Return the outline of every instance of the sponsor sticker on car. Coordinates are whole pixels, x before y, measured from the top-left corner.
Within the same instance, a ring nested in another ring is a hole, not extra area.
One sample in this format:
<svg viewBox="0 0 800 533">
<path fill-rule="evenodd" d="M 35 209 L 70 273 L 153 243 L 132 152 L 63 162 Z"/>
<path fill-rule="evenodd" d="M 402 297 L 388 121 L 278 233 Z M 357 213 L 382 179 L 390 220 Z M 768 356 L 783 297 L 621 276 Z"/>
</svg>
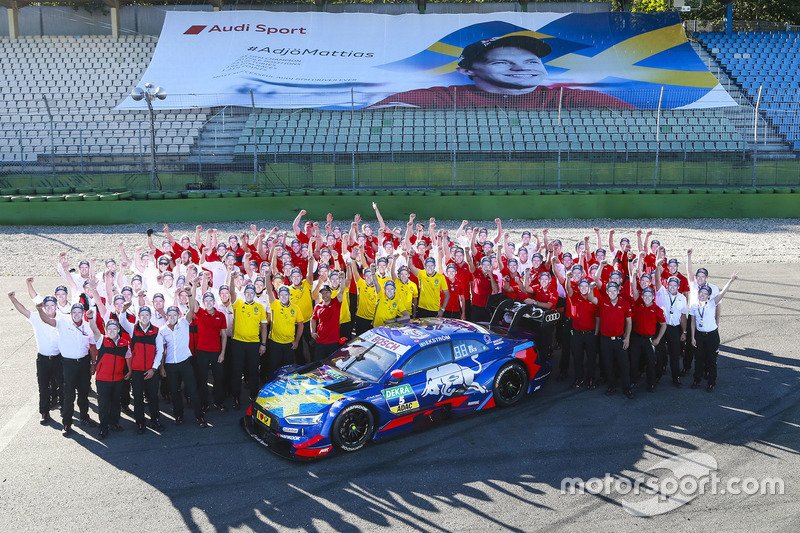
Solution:
<svg viewBox="0 0 800 533">
<path fill-rule="evenodd" d="M 264 413 L 260 411 L 256 411 L 256 416 L 257 420 L 269 427 L 270 425 L 270 418 Z"/>
<path fill-rule="evenodd" d="M 361 334 L 361 338 L 376 345 L 383 347 L 390 351 L 399 355 L 405 353 L 410 347 L 399 343 L 370 331 Z"/>
<path fill-rule="evenodd" d="M 419 402 L 411 386 L 407 384 L 403 384 L 392 388 L 384 389 L 382 393 L 392 413 L 397 414 L 403 413 L 419 409 Z"/>
</svg>

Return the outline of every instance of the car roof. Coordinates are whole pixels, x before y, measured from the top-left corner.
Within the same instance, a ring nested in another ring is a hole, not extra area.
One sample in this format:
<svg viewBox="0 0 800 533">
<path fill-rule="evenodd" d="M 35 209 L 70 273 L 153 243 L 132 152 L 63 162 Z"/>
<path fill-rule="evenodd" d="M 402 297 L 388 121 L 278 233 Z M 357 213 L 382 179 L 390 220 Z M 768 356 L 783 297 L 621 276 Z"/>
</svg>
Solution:
<svg viewBox="0 0 800 533">
<path fill-rule="evenodd" d="M 438 318 L 424 318 L 422 319 L 415 319 L 405 323 L 394 323 L 375 328 L 371 331 L 400 344 L 411 347 L 431 344 L 439 340 L 443 340 L 466 335 L 484 335 L 490 332 L 481 326 L 461 320 Z"/>
</svg>

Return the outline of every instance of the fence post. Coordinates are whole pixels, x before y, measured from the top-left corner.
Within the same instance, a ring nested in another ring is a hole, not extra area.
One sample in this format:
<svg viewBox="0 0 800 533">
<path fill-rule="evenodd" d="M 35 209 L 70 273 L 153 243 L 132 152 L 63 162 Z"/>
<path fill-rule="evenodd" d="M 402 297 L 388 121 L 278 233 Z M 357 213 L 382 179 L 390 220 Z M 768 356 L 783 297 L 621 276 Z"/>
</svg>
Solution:
<svg viewBox="0 0 800 533">
<path fill-rule="evenodd" d="M 258 167 L 257 144 L 255 132 L 256 128 L 255 127 L 252 129 L 253 137 L 253 185 L 257 187 L 257 173 Z M 255 126 L 255 117 L 256 107 L 255 107 L 253 90 L 251 88 L 250 92 L 252 109 L 254 116 L 254 125 Z"/>
<path fill-rule="evenodd" d="M 558 124 L 557 147 L 558 145 L 557 168 L 557 188 L 560 189 L 561 187 L 561 144 L 560 142 L 563 135 L 562 116 L 563 85 L 559 91 L 558 112 L 557 120 Z"/>
<path fill-rule="evenodd" d="M 457 141 L 458 141 L 456 121 L 457 121 L 457 114 L 456 110 L 457 102 L 457 89 L 454 85 L 453 90 L 453 112 L 452 121 L 453 127 L 451 136 L 452 150 L 452 184 L 455 188 L 457 180 L 457 170 L 456 159 Z"/>
<path fill-rule="evenodd" d="M 47 98 L 45 95 L 41 95 L 45 104 L 46 109 L 49 119 L 50 142 L 51 152 L 51 171 L 53 180 L 55 180 L 55 165 L 54 132 L 54 125 L 53 116 L 51 112 Z"/>
<path fill-rule="evenodd" d="M 763 84 L 759 86 L 756 104 L 754 110 L 754 123 L 753 152 L 753 162 L 752 185 L 754 188 L 756 185 L 757 164 L 758 150 L 757 136 L 758 128 L 758 116 L 763 88 Z"/>
<path fill-rule="evenodd" d="M 664 88 L 662 85 L 660 92 L 659 100 L 658 104 L 656 120 L 656 153 L 655 160 L 654 179 L 654 183 L 653 185 L 656 189 L 658 182 L 659 161 L 660 151 L 660 123 L 662 103 L 663 99 Z"/>
<path fill-rule="evenodd" d="M 83 148 L 83 136 L 82 134 L 83 130 L 82 128 L 78 128 L 79 134 L 79 146 L 80 162 L 81 174 L 84 174 L 84 162 L 83 155 L 84 157 Z"/>
<path fill-rule="evenodd" d="M 18 132 L 18 142 L 20 153 L 21 174 L 25 175 L 25 161 L 23 145 L 22 138 L 23 140 L 22 129 L 20 128 Z"/>
<path fill-rule="evenodd" d="M 352 182 L 352 189 L 355 190 L 356 188 L 356 171 L 355 160 L 356 142 L 353 142 L 353 136 L 352 134 L 353 130 L 354 108 L 354 90 L 355 89 L 351 88 L 351 111 L 350 132 L 349 138 L 353 144 L 351 152 L 351 160 Z"/>
</svg>

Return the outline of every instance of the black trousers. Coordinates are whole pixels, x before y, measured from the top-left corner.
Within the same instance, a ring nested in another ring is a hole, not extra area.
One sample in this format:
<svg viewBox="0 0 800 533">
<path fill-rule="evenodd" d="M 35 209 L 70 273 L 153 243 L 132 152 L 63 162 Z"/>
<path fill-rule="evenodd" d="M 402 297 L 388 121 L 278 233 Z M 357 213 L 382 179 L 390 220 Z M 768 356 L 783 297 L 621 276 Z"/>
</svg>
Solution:
<svg viewBox="0 0 800 533">
<path fill-rule="evenodd" d="M 145 409 L 144 400 L 146 395 L 151 421 L 160 419 L 159 400 L 159 376 L 158 371 L 148 380 L 144 380 L 145 371 L 137 370 L 132 370 L 130 379 L 133 396 L 134 414 L 134 419 L 137 424 L 145 424 Z"/>
<path fill-rule="evenodd" d="M 125 380 L 115 381 L 106 381 L 96 380 L 97 395 L 99 416 L 99 430 L 104 433 L 108 432 L 109 427 L 119 424 L 121 406 L 120 403 L 120 396 L 122 385 Z"/>
<path fill-rule="evenodd" d="M 327 344 L 317 343 L 316 342 L 314 350 L 314 361 L 319 361 L 326 358 L 331 355 L 340 347 L 340 343 L 331 343 Z"/>
<path fill-rule="evenodd" d="M 710 332 L 695 331 L 696 346 L 695 351 L 695 362 L 694 381 L 700 383 L 706 370 L 709 372 L 708 385 L 715 385 L 717 376 L 717 358 L 720 341 L 718 329 Z"/>
<path fill-rule="evenodd" d="M 631 370 L 632 382 L 635 383 L 638 379 L 640 372 L 639 361 L 645 361 L 646 368 L 647 384 L 651 386 L 655 385 L 657 376 L 656 371 L 656 347 L 652 346 L 652 337 L 642 335 L 632 332 L 631 343 L 629 354 L 631 363 Z"/>
<path fill-rule="evenodd" d="M 229 396 L 231 392 L 233 359 L 232 350 L 232 338 L 228 336 L 226 346 L 225 357 L 222 365 L 223 371 L 223 378 L 221 384 L 225 396 Z"/>
<path fill-rule="evenodd" d="M 39 398 L 39 410 L 40 414 L 45 415 L 50 411 L 50 389 L 52 381 L 55 380 L 60 384 L 58 388 L 59 401 L 63 404 L 63 370 L 60 355 L 50 357 L 39 354 L 37 354 L 36 367 Z"/>
<path fill-rule="evenodd" d="M 682 332 L 681 325 L 667 326 L 666 332 L 659 345 L 668 357 L 671 374 L 673 381 L 677 380 L 680 376 L 680 360 L 682 345 L 680 339 Z"/>
<path fill-rule="evenodd" d="M 249 396 L 251 400 L 256 397 L 260 389 L 259 376 L 259 362 L 260 356 L 259 354 L 260 342 L 245 342 L 233 339 L 232 342 L 232 349 L 233 361 L 231 389 L 232 395 L 235 400 L 239 400 L 241 395 L 243 371 L 245 373 L 249 389 Z"/>
<path fill-rule="evenodd" d="M 215 405 L 220 405 L 224 402 L 223 375 L 223 363 L 218 362 L 219 358 L 219 352 L 213 352 L 198 350 L 196 358 L 197 360 L 197 388 L 202 408 L 206 408 L 209 404 L 209 397 L 208 376 L 210 367 L 213 379 L 213 401 Z"/>
<path fill-rule="evenodd" d="M 177 388 L 182 380 L 184 385 L 184 392 L 186 392 L 191 403 L 196 418 L 202 417 L 201 403 L 197 396 L 194 371 L 189 358 L 179 363 L 165 363 L 165 367 L 170 390 L 170 395 L 172 402 L 173 410 L 173 414 L 176 418 L 183 417 L 184 413 L 183 397 Z"/>
<path fill-rule="evenodd" d="M 295 362 L 299 365 L 303 365 L 311 362 L 311 355 L 313 354 L 312 347 L 313 340 L 310 333 L 310 320 L 304 323 L 302 336 L 298 345 L 294 352 Z"/>
<path fill-rule="evenodd" d="M 348 340 L 348 341 L 353 338 L 353 320 L 344 323 L 340 323 L 340 338 L 342 337 Z"/>
<path fill-rule="evenodd" d="M 459 319 L 461 318 L 461 311 L 446 311 L 448 310 L 444 311 L 443 316 L 444 318 Z"/>
<path fill-rule="evenodd" d="M 571 354 L 571 343 L 572 321 L 570 318 L 565 318 L 562 323 L 559 331 L 560 333 L 561 355 L 559 366 L 560 374 L 567 375 L 569 370 Z"/>
<path fill-rule="evenodd" d="M 75 399 L 77 394 L 77 402 L 81 418 L 87 418 L 89 415 L 89 401 L 88 397 L 89 393 L 91 380 L 90 359 L 88 354 L 80 359 L 76 359 L 62 358 L 63 377 L 64 387 L 64 400 L 62 404 L 62 424 L 67 425 L 71 425 L 74 412 Z"/>
<path fill-rule="evenodd" d="M 620 378 L 622 387 L 626 390 L 630 388 L 630 369 L 629 360 L 627 352 L 623 347 L 623 337 L 613 338 L 600 335 L 600 345 L 601 357 L 605 371 L 606 376 L 610 388 L 616 388 L 617 382 L 614 365 L 617 364 L 620 372 Z"/>
<path fill-rule="evenodd" d="M 272 374 L 281 367 L 294 364 L 294 353 L 291 347 L 291 343 L 278 343 L 274 341 L 270 341 L 270 347 L 269 352 L 270 354 L 268 379 L 271 378 Z"/>
<path fill-rule="evenodd" d="M 429 310 L 418 307 L 417 312 L 417 318 L 424 318 L 437 317 L 438 315 L 438 310 Z"/>
<path fill-rule="evenodd" d="M 591 380 L 595 379 L 597 355 L 597 337 L 592 329 L 584 332 L 571 329 L 570 340 L 570 349 L 574 362 L 574 372 L 576 381 Z"/>
<path fill-rule="evenodd" d="M 364 333 L 372 328 L 372 323 L 373 319 L 363 318 L 364 317 L 355 316 L 354 323 L 355 333 L 357 336 Z"/>
</svg>

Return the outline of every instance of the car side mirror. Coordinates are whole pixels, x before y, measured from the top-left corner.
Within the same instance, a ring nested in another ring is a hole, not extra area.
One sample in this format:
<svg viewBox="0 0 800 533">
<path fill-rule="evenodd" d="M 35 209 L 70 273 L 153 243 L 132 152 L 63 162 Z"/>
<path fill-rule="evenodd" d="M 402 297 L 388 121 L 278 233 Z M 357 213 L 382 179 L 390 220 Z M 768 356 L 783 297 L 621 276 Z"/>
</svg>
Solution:
<svg viewBox="0 0 800 533">
<path fill-rule="evenodd" d="M 392 381 L 399 382 L 403 380 L 404 376 L 404 371 L 400 369 L 395 369 L 390 373 L 391 379 Z"/>
</svg>

